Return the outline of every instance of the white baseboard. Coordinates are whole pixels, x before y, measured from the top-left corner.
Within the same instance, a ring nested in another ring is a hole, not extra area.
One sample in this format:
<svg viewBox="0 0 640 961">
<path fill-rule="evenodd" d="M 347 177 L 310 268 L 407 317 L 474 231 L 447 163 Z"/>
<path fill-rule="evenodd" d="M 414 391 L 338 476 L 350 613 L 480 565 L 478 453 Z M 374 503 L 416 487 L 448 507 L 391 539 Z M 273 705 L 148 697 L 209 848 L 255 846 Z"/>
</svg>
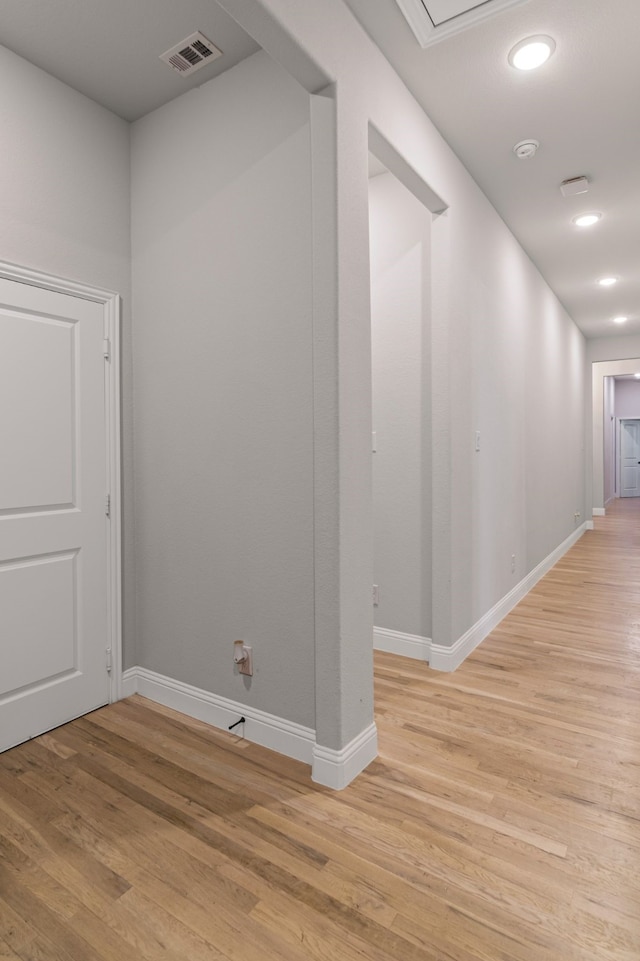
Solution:
<svg viewBox="0 0 640 961">
<path fill-rule="evenodd" d="M 374 627 L 373 632 L 373 649 L 429 662 L 430 657 L 431 638 L 408 634 L 384 628 Z"/>
<path fill-rule="evenodd" d="M 134 693 L 131 689 L 131 682 L 135 677 L 135 693 L 220 729 L 225 730 L 242 716 L 246 718 L 245 723 L 234 730 L 236 734 L 240 734 L 248 740 L 295 759 L 312 764 L 315 741 L 315 731 L 309 728 L 184 683 L 144 668 L 137 667 L 127 671 L 123 677 L 123 692 Z"/>
<path fill-rule="evenodd" d="M 313 751 L 312 781 L 337 790 L 343 789 L 363 770 L 377 757 L 377 730 L 374 722 L 339 752 L 316 744 Z"/>
<path fill-rule="evenodd" d="M 605 508 L 593 507 L 592 510 L 592 516 L 605 516 L 606 514 Z"/>
<path fill-rule="evenodd" d="M 124 671 L 122 675 L 120 691 L 121 698 L 123 699 L 137 693 L 137 668 L 132 668 Z"/>
<path fill-rule="evenodd" d="M 431 643 L 430 665 L 433 669 L 450 672 L 456 669 L 465 659 L 491 632 L 500 622 L 526 595 L 535 585 L 580 538 L 588 528 L 588 521 L 576 530 L 541 562 L 506 595 L 450 647 Z"/>
<path fill-rule="evenodd" d="M 337 789 L 346 787 L 377 755 L 377 733 L 374 723 L 339 752 L 317 745 L 314 730 L 238 702 L 233 701 L 141 667 L 133 667 L 122 674 L 121 694 L 123 698 L 137 693 L 174 710 L 223 730 L 243 716 L 247 720 L 234 731 L 250 741 L 312 766 L 312 779 L 318 783 Z"/>
</svg>

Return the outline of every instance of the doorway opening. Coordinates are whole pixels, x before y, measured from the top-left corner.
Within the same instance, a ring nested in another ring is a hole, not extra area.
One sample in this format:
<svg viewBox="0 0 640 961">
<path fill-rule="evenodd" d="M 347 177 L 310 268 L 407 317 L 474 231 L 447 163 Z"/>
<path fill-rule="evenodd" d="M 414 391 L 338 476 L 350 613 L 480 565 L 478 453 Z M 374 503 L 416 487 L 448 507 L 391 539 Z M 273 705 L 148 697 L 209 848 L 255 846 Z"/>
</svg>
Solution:
<svg viewBox="0 0 640 961">
<path fill-rule="evenodd" d="M 373 599 L 374 615 L 373 648 L 428 662 L 432 632 L 432 597 L 431 382 L 431 240 L 432 212 L 372 151 L 369 156 L 369 223 L 371 306 L 372 378 L 372 469 L 374 569 Z"/>
<path fill-rule="evenodd" d="M 618 435 L 619 439 L 619 456 L 617 460 L 618 470 L 617 487 L 618 497 L 640 497 L 640 418 L 618 418 L 619 431 Z"/>
<path fill-rule="evenodd" d="M 640 357 L 621 360 L 601 361 L 592 363 L 592 438 L 592 516 L 603 516 L 608 505 L 621 495 L 621 419 L 640 419 L 640 376 Z"/>
</svg>

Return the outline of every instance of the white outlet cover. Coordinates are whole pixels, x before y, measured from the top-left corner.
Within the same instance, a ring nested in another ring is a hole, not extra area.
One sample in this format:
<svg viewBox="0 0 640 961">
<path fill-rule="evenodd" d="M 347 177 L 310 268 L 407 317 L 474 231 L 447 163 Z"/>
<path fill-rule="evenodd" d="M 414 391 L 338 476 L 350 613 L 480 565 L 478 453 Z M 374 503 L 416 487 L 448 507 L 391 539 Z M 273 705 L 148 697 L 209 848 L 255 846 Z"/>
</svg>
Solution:
<svg viewBox="0 0 640 961">
<path fill-rule="evenodd" d="M 244 644 L 243 649 L 245 656 L 243 661 L 238 664 L 239 673 L 243 675 L 253 676 L 252 647 Z"/>
</svg>

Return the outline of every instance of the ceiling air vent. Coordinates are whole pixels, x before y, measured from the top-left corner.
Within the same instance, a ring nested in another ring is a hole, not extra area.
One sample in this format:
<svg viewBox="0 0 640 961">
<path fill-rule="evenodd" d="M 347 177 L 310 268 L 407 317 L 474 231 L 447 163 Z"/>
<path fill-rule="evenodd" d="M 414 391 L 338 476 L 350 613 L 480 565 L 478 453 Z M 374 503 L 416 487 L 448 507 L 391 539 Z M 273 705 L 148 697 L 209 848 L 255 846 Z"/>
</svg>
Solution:
<svg viewBox="0 0 640 961">
<path fill-rule="evenodd" d="M 528 0 L 396 0 L 397 3 L 422 47 L 425 48 L 515 6 L 528 2 Z"/>
<path fill-rule="evenodd" d="M 187 76 L 221 56 L 222 52 L 200 32 L 196 32 L 160 56 L 162 60 L 183 76 Z"/>
</svg>

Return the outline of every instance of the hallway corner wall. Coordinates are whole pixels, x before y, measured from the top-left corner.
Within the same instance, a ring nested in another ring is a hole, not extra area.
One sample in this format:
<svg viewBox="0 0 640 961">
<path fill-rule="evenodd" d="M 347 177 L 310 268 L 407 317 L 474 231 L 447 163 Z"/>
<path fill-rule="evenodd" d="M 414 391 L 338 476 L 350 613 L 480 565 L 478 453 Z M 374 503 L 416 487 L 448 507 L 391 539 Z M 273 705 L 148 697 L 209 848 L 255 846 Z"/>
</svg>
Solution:
<svg viewBox="0 0 640 961">
<path fill-rule="evenodd" d="M 314 729 L 313 438 L 311 213 L 309 96 L 262 51 L 135 123 L 132 135 L 132 184 L 136 461 L 138 667 L 303 726 Z M 233 663 L 233 640 L 240 639 L 253 648 L 254 677 L 242 677 Z"/>
</svg>

